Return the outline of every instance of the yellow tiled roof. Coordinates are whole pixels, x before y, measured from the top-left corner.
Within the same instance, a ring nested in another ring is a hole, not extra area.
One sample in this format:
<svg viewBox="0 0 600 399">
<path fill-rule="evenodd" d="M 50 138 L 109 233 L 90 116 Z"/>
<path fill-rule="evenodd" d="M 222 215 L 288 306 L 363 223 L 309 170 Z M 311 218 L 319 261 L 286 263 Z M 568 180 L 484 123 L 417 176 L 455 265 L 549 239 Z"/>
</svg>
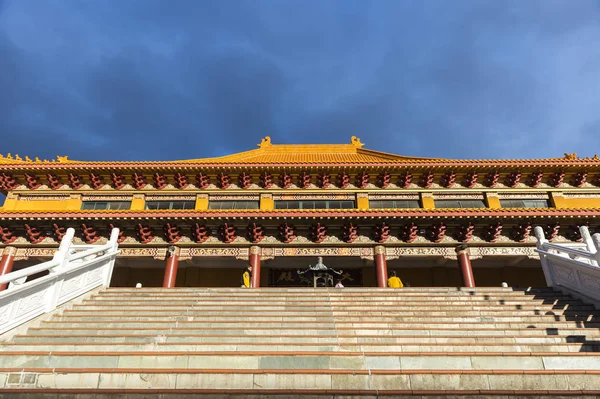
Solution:
<svg viewBox="0 0 600 399">
<path fill-rule="evenodd" d="M 154 166 L 158 165 L 172 167 L 192 165 L 211 165 L 215 166 L 224 165 L 323 165 L 332 164 L 355 165 L 368 164 L 391 165 L 401 163 L 421 165 L 440 165 L 448 163 L 468 166 L 489 163 L 508 164 L 512 162 L 533 162 L 531 161 L 558 163 L 588 162 L 598 163 L 600 160 L 597 155 L 592 158 L 580 158 L 575 154 L 565 154 L 565 158 L 552 158 L 537 160 L 452 160 L 440 158 L 409 157 L 361 148 L 365 145 L 357 138 L 353 136 L 349 144 L 272 144 L 269 136 L 263 138 L 257 149 L 219 157 L 171 161 L 147 162 L 114 162 L 96 162 L 72 160 L 65 156 L 59 156 L 54 160 L 33 160 L 28 157 L 22 158 L 17 155 L 0 155 L 0 164 L 13 166 L 22 165 L 37 165 L 41 166 L 67 164 L 82 166 Z"/>
<path fill-rule="evenodd" d="M 402 156 L 381 152 L 363 149 L 360 139 L 352 136 L 350 144 L 272 144 L 269 136 L 262 140 L 257 149 L 219 157 L 171 161 L 165 163 L 200 164 L 268 164 L 297 163 L 308 164 L 313 163 L 317 164 L 344 163 L 381 163 L 411 160 L 434 160 L 429 158 L 419 158 Z M 89 163 L 102 164 L 115 162 L 90 162 L 71 160 L 66 157 L 59 157 L 55 160 L 49 161 L 32 160 L 27 157 L 23 159 L 17 155 L 13 157 L 9 154 L 5 157 L 0 155 L 0 163 L 10 164 L 49 163 Z M 151 163 L 149 162 L 130 162 L 134 163 Z M 164 163 L 162 162 L 150 162 L 154 163 Z"/>
</svg>

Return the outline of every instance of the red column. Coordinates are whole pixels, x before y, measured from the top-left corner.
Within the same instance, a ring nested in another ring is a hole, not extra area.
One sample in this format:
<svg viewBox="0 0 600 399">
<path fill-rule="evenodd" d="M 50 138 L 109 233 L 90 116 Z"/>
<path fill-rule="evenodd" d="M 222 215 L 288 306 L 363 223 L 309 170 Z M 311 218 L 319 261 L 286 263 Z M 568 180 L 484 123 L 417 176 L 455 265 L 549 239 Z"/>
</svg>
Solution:
<svg viewBox="0 0 600 399">
<path fill-rule="evenodd" d="M 166 266 L 163 283 L 163 288 L 174 288 L 177 274 L 179 257 L 179 248 L 174 246 L 169 248 L 167 256 Z"/>
<path fill-rule="evenodd" d="M 459 267 L 461 271 L 462 279 L 464 287 L 475 287 L 475 283 L 470 258 L 469 248 L 465 245 L 460 245 L 455 249 L 457 256 Z"/>
<path fill-rule="evenodd" d="M 252 267 L 252 275 L 251 284 L 252 288 L 260 288 L 260 247 L 256 246 L 250 248 L 249 262 Z"/>
<path fill-rule="evenodd" d="M 378 287 L 383 288 L 387 287 L 387 281 L 388 277 L 387 268 L 386 254 L 385 247 L 381 246 L 377 246 L 374 250 L 374 255 L 376 271 L 377 285 Z"/>
<path fill-rule="evenodd" d="M 13 268 L 14 264 L 14 259 L 16 252 L 16 248 L 9 246 L 10 247 L 5 247 L 0 260 L 0 277 L 11 272 Z M 0 285 L 0 291 L 4 290 L 8 287 L 8 283 Z"/>
</svg>

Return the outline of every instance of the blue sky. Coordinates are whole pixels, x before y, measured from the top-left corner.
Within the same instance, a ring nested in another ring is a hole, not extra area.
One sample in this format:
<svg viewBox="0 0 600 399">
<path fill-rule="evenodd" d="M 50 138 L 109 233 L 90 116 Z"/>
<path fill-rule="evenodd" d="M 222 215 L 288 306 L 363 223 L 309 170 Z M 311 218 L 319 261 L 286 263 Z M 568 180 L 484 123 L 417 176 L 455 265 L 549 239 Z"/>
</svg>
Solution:
<svg viewBox="0 0 600 399">
<path fill-rule="evenodd" d="M 600 151 L 600 0 L 421 0 L 403 1 L 301 0 L 216 0 L 0 0 L 0 152 L 49 158 L 60 154 L 83 160 L 166 160 L 216 156 L 254 148 L 268 134 L 274 143 L 346 143 L 355 134 L 370 148 L 406 155 L 455 158 L 530 158 L 562 156 L 565 151 L 590 156 Z"/>
</svg>

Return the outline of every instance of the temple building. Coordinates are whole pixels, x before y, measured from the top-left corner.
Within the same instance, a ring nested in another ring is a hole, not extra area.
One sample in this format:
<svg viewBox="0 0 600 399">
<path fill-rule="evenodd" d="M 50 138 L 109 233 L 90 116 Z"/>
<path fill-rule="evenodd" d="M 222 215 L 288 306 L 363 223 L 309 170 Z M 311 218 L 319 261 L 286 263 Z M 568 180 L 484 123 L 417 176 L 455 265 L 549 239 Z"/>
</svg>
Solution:
<svg viewBox="0 0 600 399">
<path fill-rule="evenodd" d="M 0 213 L 0 275 L 49 259 L 69 226 L 76 229 L 78 243 L 105 242 L 113 226 L 120 229 L 120 252 L 110 285 L 132 287 L 139 283 L 146 287 L 239 287 L 242 269 L 253 264 L 253 287 L 312 286 L 312 281 L 297 271 L 315 264 L 320 256 L 326 266 L 341 271 L 344 286 L 383 287 L 392 269 L 410 286 L 538 286 L 546 286 L 532 231 L 534 226 L 542 225 L 551 241 L 567 243 L 581 241 L 579 226 L 588 225 L 592 233 L 600 231 L 600 159 L 567 154 L 561 158 L 518 160 L 459 160 L 402 156 L 365 149 L 359 139 L 353 136 L 349 144 L 274 145 L 268 136 L 255 149 L 223 157 L 161 162 L 88 162 L 59 157 L 51 161 L 8 155 L 0 156 L 0 191 L 7 196 Z"/>
</svg>

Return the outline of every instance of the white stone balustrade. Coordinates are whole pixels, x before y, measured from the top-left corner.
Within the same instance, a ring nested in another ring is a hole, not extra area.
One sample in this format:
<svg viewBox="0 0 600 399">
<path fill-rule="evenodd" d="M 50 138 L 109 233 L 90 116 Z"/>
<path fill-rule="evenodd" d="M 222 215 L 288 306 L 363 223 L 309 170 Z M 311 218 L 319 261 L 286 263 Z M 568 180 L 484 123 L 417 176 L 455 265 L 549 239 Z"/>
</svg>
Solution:
<svg viewBox="0 0 600 399">
<path fill-rule="evenodd" d="M 576 294 L 580 294 L 595 301 L 600 301 L 600 234 L 590 235 L 588 228 L 584 226 L 580 227 L 580 232 L 583 239 L 582 243 L 577 245 L 567 244 L 558 244 L 550 243 L 546 238 L 542 227 L 538 226 L 534 229 L 537 240 L 537 251 L 539 254 L 548 287 L 564 288 Z"/>
<path fill-rule="evenodd" d="M 109 286 L 118 249 L 118 241 L 119 229 L 113 229 L 108 242 L 102 245 L 72 245 L 75 229 L 69 228 L 62 240 L 59 247 L 52 260 L 27 268 L 0 276 L 0 285 L 9 283 L 8 289 L 0 292 L 0 335 L 44 313 L 53 311 L 58 306 L 99 286 Z M 40 273 L 48 270 L 48 274 L 31 281 L 26 281 L 28 276 Z"/>
</svg>

